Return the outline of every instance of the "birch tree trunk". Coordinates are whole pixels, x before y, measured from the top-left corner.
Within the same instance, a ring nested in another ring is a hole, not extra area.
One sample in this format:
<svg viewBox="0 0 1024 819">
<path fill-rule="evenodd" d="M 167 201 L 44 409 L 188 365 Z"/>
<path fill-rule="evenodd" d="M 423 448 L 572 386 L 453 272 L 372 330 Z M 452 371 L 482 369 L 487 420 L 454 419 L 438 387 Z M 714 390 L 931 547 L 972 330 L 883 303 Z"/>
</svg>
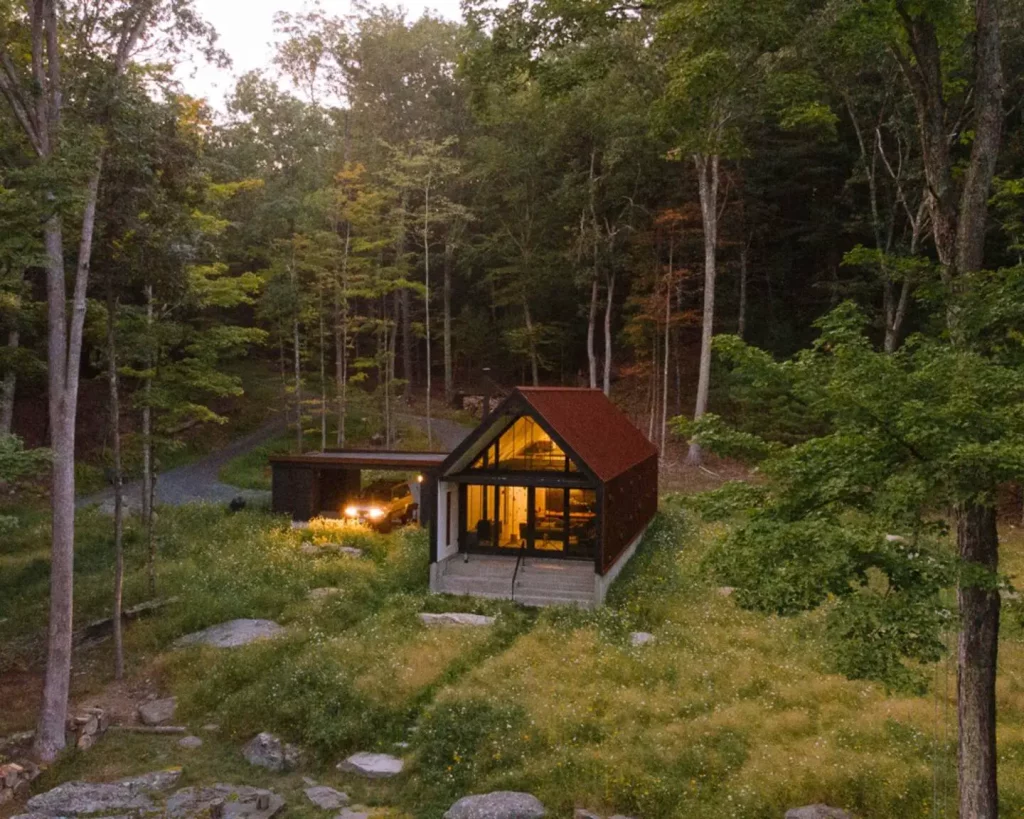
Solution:
<svg viewBox="0 0 1024 819">
<path fill-rule="evenodd" d="M 524 320 L 527 332 L 528 347 L 531 369 L 532 382 L 533 386 L 539 386 L 539 364 L 534 333 L 534 327 L 528 300 L 524 293 L 522 300 L 524 312 Z"/>
<path fill-rule="evenodd" d="M 325 335 L 323 293 L 323 283 L 322 278 L 318 283 L 318 328 L 319 352 L 320 401 L 321 452 L 327 451 L 327 396 L 325 350 Z"/>
<path fill-rule="evenodd" d="M 296 446 L 299 453 L 303 452 L 303 397 L 301 371 L 301 347 L 300 322 L 297 313 L 293 320 L 293 345 L 293 367 L 294 389 L 296 409 Z"/>
<path fill-rule="evenodd" d="M 451 307 L 452 279 L 452 267 L 454 252 L 454 248 L 451 242 L 446 239 L 444 259 L 443 282 L 443 331 L 444 379 L 445 403 L 450 406 L 454 398 L 454 384 Z"/>
<path fill-rule="evenodd" d="M 694 416 L 695 421 L 699 419 L 707 412 L 709 392 L 715 300 L 719 166 L 719 156 L 696 154 L 694 160 L 698 175 L 699 190 L 704 238 L 705 270 L 701 346 L 698 385 Z M 691 442 L 687 458 L 687 464 L 699 465 L 703 459 L 701 448 L 696 442 Z"/>
<path fill-rule="evenodd" d="M 5 373 L 3 382 L 0 386 L 0 434 L 11 434 L 13 426 L 13 417 L 17 378 L 15 371 L 12 369 Z M 7 345 L 8 349 L 13 352 L 19 348 L 20 342 L 20 334 L 17 328 L 9 330 Z"/>
<path fill-rule="evenodd" d="M 599 284 L 596 269 L 591 285 L 590 308 L 589 306 L 587 337 L 587 349 L 589 369 L 589 386 L 592 390 L 598 387 L 597 375 L 597 358 L 595 348 L 595 336 L 599 295 Z"/>
<path fill-rule="evenodd" d="M 108 281 L 107 290 L 107 352 L 109 403 L 114 499 L 114 518 L 113 525 L 115 566 L 112 620 L 115 661 L 115 679 L 120 680 L 124 677 L 124 656 L 122 615 L 124 564 L 123 545 L 123 509 L 122 486 L 123 481 L 121 448 L 119 382 L 117 366 L 117 338 L 116 333 L 117 307 L 112 285 Z"/>
<path fill-rule="evenodd" d="M 610 385 L 613 354 L 612 323 L 612 317 L 616 276 L 614 272 L 609 273 L 604 319 L 604 354 L 603 391 L 605 395 L 610 395 Z"/>
</svg>

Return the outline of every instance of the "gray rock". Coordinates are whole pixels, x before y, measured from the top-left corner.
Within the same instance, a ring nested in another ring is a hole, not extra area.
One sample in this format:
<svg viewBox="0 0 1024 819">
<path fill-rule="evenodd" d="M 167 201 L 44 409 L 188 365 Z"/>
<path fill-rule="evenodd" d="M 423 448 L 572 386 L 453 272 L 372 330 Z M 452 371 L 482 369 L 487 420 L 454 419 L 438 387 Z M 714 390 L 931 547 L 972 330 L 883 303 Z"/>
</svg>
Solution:
<svg viewBox="0 0 1024 819">
<path fill-rule="evenodd" d="M 219 732 L 220 728 L 219 724 L 209 723 L 202 726 L 201 729 L 205 732 L 213 732 L 211 733 Z"/>
<path fill-rule="evenodd" d="M 139 719 L 144 725 L 152 726 L 167 722 L 174 717 L 177 701 L 175 697 L 151 700 L 140 705 L 137 710 Z"/>
<path fill-rule="evenodd" d="M 342 589 L 335 587 L 324 587 L 312 589 L 308 594 L 309 599 L 314 600 L 324 600 L 341 593 Z"/>
<path fill-rule="evenodd" d="M 368 778 L 385 778 L 395 776 L 402 772 L 404 765 L 402 760 L 393 756 L 385 754 L 364 752 L 355 754 L 338 764 L 337 769 L 343 772 L 358 774 Z"/>
<path fill-rule="evenodd" d="M 733 595 L 735 591 L 735 588 L 730 586 L 722 586 L 717 588 L 717 593 L 721 596 L 725 597 L 729 597 Z"/>
<path fill-rule="evenodd" d="M 458 626 L 485 627 L 493 625 L 495 621 L 494 617 L 475 614 L 455 612 L 447 612 L 445 613 L 419 613 L 419 618 L 423 624 L 429 627 L 448 626 Z"/>
<path fill-rule="evenodd" d="M 301 545 L 300 551 L 303 555 L 314 556 L 320 553 L 320 548 L 312 543 L 306 542 Z"/>
<path fill-rule="evenodd" d="M 276 736 L 266 731 L 255 736 L 243 749 L 242 754 L 250 764 L 268 769 L 277 772 L 281 772 L 294 769 L 297 765 L 302 752 L 295 746 L 284 743 Z"/>
<path fill-rule="evenodd" d="M 369 819 L 370 815 L 368 811 L 363 810 L 344 808 L 334 819 Z"/>
<path fill-rule="evenodd" d="M 852 819 L 852 815 L 842 809 L 836 808 L 823 804 L 814 804 L 806 806 L 800 807 L 788 810 L 785 815 L 785 819 Z"/>
<path fill-rule="evenodd" d="M 306 788 L 304 792 L 307 798 L 317 807 L 323 810 L 336 810 L 344 807 L 349 804 L 349 799 L 348 795 L 327 786 L 314 786 Z"/>
<path fill-rule="evenodd" d="M 585 809 L 578 808 L 574 810 L 574 819 L 605 819 L 600 815 Z"/>
<path fill-rule="evenodd" d="M 174 644 L 175 648 L 196 645 L 206 645 L 221 648 L 227 648 L 245 645 L 258 640 L 278 637 L 284 633 L 285 629 L 275 622 L 269 620 L 251 619 L 237 619 L 209 627 L 204 630 L 180 637 Z"/>
<path fill-rule="evenodd" d="M 656 638 L 653 634 L 646 632 L 632 632 L 629 637 L 631 645 L 635 647 L 649 644 L 654 642 Z"/>
<path fill-rule="evenodd" d="M 339 554 L 351 557 L 362 557 L 364 553 L 363 549 L 347 546 L 333 546 L 334 550 Z"/>
<path fill-rule="evenodd" d="M 108 814 L 119 811 L 151 811 L 156 809 L 152 796 L 173 786 L 181 776 L 181 769 L 171 769 L 124 779 L 111 783 L 92 783 L 76 781 L 64 783 L 49 791 L 30 798 L 26 806 L 31 813 L 54 817 L 102 813 Z"/>
<path fill-rule="evenodd" d="M 191 750 L 199 748 L 203 745 L 203 741 L 200 737 L 194 736 L 186 736 L 178 741 L 178 745 L 183 748 Z"/>
<path fill-rule="evenodd" d="M 499 791 L 486 794 L 466 796 L 456 802 L 444 815 L 444 819 L 541 819 L 546 813 L 544 806 L 536 797 L 527 793 L 507 791 Z"/>
<path fill-rule="evenodd" d="M 164 813 L 167 819 L 206 819 L 215 814 L 225 819 L 270 819 L 285 805 L 284 799 L 272 791 L 245 786 L 218 784 L 210 787 L 190 787 L 178 791 L 168 799 Z"/>
<path fill-rule="evenodd" d="M 302 780 L 307 787 L 315 787 L 317 784 L 316 780 L 312 778 L 307 776 L 303 776 Z"/>
</svg>

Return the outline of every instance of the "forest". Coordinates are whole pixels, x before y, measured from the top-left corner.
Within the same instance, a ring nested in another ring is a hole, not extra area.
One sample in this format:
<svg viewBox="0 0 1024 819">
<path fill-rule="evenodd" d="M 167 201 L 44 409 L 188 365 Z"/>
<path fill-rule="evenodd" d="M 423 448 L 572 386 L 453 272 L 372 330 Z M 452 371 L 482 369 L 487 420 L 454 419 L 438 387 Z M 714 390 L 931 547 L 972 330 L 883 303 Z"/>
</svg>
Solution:
<svg viewBox="0 0 1024 819">
<path fill-rule="evenodd" d="M 628 411 L 674 469 L 741 464 L 755 477 L 694 498 L 694 513 L 729 525 L 706 563 L 747 609 L 781 615 L 825 609 L 843 675 L 913 689 L 918 666 L 936 662 L 946 650 L 938 635 L 958 620 L 959 816 L 997 816 L 996 688 L 1001 602 L 1012 591 L 999 557 L 1000 530 L 1021 523 L 1024 446 L 1024 3 L 1008 0 L 463 0 L 461 22 L 368 3 L 344 13 L 323 2 L 278 12 L 273 63 L 239 77 L 223 108 L 185 94 L 173 70 L 187 55 L 202 55 L 204 72 L 228 72 L 230 60 L 191 0 L 0 0 L 0 482 L 41 486 L 51 510 L 47 672 L 34 750 L 45 760 L 62 751 L 69 694 L 77 499 L 86 473 L 116 486 L 139 477 L 152 591 L 156 475 L 197 429 L 230 426 L 223 407 L 243 397 L 243 368 L 258 363 L 261 400 L 284 418 L 292 452 L 362 445 L 370 433 L 382 447 L 400 446 L 402 416 L 425 417 L 425 448 L 441 448 L 433 424 L 489 383 L 601 388 Z M 111 545 L 117 557 L 115 637 L 119 642 L 125 522 L 119 492 Z M 19 528 L 18 509 L 2 507 L 0 536 Z"/>
</svg>

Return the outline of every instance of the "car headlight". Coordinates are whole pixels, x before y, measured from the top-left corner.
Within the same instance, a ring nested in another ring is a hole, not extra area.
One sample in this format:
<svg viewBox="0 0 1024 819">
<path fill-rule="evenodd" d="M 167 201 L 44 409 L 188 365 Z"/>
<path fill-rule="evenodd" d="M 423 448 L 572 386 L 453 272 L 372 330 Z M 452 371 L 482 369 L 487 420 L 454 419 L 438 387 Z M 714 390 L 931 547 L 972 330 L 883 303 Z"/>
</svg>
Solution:
<svg viewBox="0 0 1024 819">
<path fill-rule="evenodd" d="M 350 505 L 345 508 L 344 511 L 345 516 L 348 517 L 353 518 L 358 516 L 359 512 L 358 508 Z"/>
<path fill-rule="evenodd" d="M 368 511 L 368 516 L 373 520 L 378 520 L 384 516 L 384 510 L 378 507 L 371 507 Z"/>
</svg>

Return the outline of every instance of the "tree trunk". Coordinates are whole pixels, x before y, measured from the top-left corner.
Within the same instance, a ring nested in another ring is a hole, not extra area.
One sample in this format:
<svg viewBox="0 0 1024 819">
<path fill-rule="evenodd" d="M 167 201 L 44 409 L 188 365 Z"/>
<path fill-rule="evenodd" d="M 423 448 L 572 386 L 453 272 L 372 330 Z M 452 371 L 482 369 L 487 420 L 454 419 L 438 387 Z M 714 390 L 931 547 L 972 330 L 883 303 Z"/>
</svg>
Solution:
<svg viewBox="0 0 1024 819">
<path fill-rule="evenodd" d="M 347 411 L 348 317 L 348 281 L 347 276 L 351 237 L 351 224 L 346 221 L 346 232 L 343 252 L 340 282 L 335 285 L 335 339 L 336 353 L 335 370 L 337 405 L 337 420 L 336 443 L 339 448 L 345 445 L 345 427 Z"/>
<path fill-rule="evenodd" d="M 532 382 L 533 386 L 539 386 L 539 364 L 534 333 L 534 328 L 528 300 L 524 294 L 523 298 L 524 320 L 527 332 L 528 349 L 531 368 Z"/>
<path fill-rule="evenodd" d="M 599 284 L 596 271 L 592 280 L 587 333 L 587 349 L 589 369 L 589 386 L 592 390 L 598 387 L 597 377 L 597 358 L 595 348 L 595 335 L 599 296 Z"/>
<path fill-rule="evenodd" d="M 17 376 L 13 368 L 5 373 L 3 382 L 0 388 L 0 434 L 11 434 L 13 427 L 13 416 Z M 18 349 L 20 342 L 20 334 L 17 328 L 9 330 L 7 346 L 12 352 Z"/>
<path fill-rule="evenodd" d="M 144 402 L 142 424 L 143 452 L 142 510 L 147 542 L 147 573 L 149 593 L 151 597 L 156 595 L 156 552 L 154 530 L 155 468 L 153 453 L 153 432 L 151 399 L 152 393 L 153 371 L 156 365 L 154 353 L 151 349 L 147 355 L 147 369 L 148 373 L 144 386 Z M 146 311 L 147 337 L 152 344 L 154 317 L 154 298 L 152 284 L 147 284 L 145 289 L 147 302 Z"/>
<path fill-rule="evenodd" d="M 114 515 L 113 528 L 115 565 L 112 622 L 115 659 L 115 679 L 120 680 L 124 677 L 124 657 L 122 613 L 124 565 L 123 544 L 122 460 L 121 451 L 119 385 L 117 365 L 117 339 L 116 335 L 117 303 L 114 297 L 112 284 L 108 281 L 107 290 L 107 354 L 110 422 L 114 500 Z"/>
<path fill-rule="evenodd" d="M 430 183 L 429 176 L 424 189 L 424 214 L 423 237 L 425 281 L 424 301 L 425 319 L 425 361 L 426 391 L 426 421 L 428 444 L 428 449 L 432 449 L 433 445 L 431 393 L 432 389 L 432 359 L 430 313 L 430 260 L 429 231 Z"/>
<path fill-rule="evenodd" d="M 413 347 L 411 325 L 411 299 L 408 288 L 403 288 L 400 293 L 400 313 L 403 368 L 403 379 L 405 383 L 403 389 L 403 395 L 406 402 L 410 401 L 414 380 Z"/>
<path fill-rule="evenodd" d="M 296 420 L 296 446 L 299 453 L 303 452 L 303 398 L 301 374 L 301 347 L 300 324 L 298 317 L 293 318 L 292 336 L 293 358 L 293 379 L 296 410 L 295 414 Z"/>
<path fill-rule="evenodd" d="M 443 282 L 443 315 L 444 379 L 445 403 L 450 406 L 454 398 L 454 380 L 452 342 L 451 301 L 452 281 L 452 268 L 454 248 L 450 241 L 446 241 L 444 259 Z"/>
<path fill-rule="evenodd" d="M 707 412 L 710 380 L 715 299 L 719 165 L 719 156 L 694 155 L 694 159 L 698 175 L 704 242 L 705 259 L 704 296 L 699 374 L 694 419 L 698 420 Z M 703 458 L 701 448 L 696 442 L 691 442 L 686 462 L 694 466 L 700 464 Z"/>
<path fill-rule="evenodd" d="M 319 367 L 321 367 L 321 452 L 327 451 L 327 362 L 324 349 L 327 339 L 324 329 L 324 280 L 322 276 L 320 281 L 316 285 L 316 313 L 319 344 Z"/>
<path fill-rule="evenodd" d="M 610 387 L 613 352 L 612 325 L 612 316 L 614 300 L 614 293 L 616 277 L 614 272 L 610 272 L 609 276 L 604 317 L 604 355 L 603 390 L 606 395 L 610 395 Z"/>
<path fill-rule="evenodd" d="M 86 298 L 99 184 L 102 168 L 101 153 L 87 183 L 73 295 L 71 321 L 67 323 L 67 297 L 64 271 L 62 230 L 59 218 L 55 214 L 45 222 L 44 235 L 47 263 L 49 417 L 51 429 L 52 468 L 51 508 L 52 512 L 52 535 L 47 656 L 42 702 L 33 748 L 41 759 L 51 762 L 64 747 L 71 666 L 73 615 L 73 575 L 75 528 L 75 440 L 80 361 L 87 304 Z"/>
<path fill-rule="evenodd" d="M 745 243 L 740 252 L 740 281 L 739 304 L 737 326 L 737 334 L 739 338 L 744 339 L 746 332 L 747 298 L 748 270 L 748 245 Z"/>
<path fill-rule="evenodd" d="M 998 809 L 995 693 L 1000 610 L 1000 595 L 998 589 L 998 534 L 995 508 L 971 504 L 957 511 L 957 535 L 959 556 L 963 562 L 963 574 L 958 591 L 960 626 L 957 673 L 959 746 L 958 751 L 959 816 L 974 819 L 997 819 Z"/>
<path fill-rule="evenodd" d="M 663 461 L 666 455 L 669 373 L 672 283 L 674 276 L 674 269 L 673 246 L 670 239 L 668 272 L 665 282 L 664 317 L 664 336 L 661 408 L 660 448 L 660 455 Z"/>
</svg>

